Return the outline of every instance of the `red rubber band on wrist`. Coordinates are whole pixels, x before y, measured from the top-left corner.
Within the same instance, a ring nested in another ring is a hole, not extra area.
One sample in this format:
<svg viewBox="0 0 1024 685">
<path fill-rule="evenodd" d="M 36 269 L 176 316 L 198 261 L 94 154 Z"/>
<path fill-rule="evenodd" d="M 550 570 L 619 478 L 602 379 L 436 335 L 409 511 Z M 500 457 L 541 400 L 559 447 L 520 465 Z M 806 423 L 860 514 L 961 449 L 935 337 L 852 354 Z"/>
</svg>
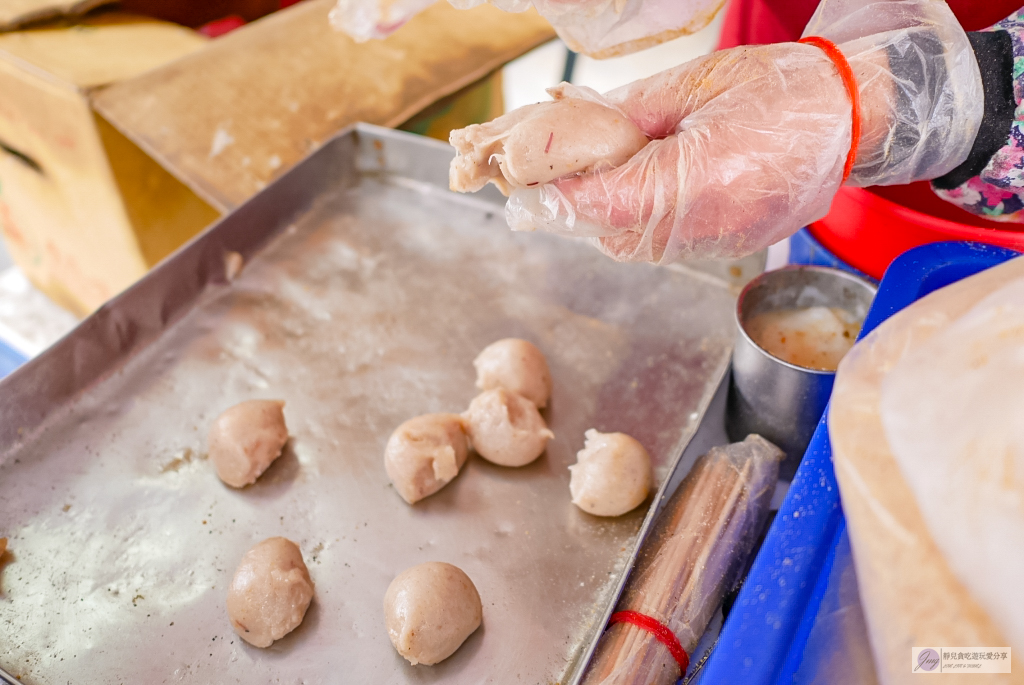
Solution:
<svg viewBox="0 0 1024 685">
<path fill-rule="evenodd" d="M 853 71 L 848 61 L 836 44 L 829 40 L 818 36 L 808 36 L 801 39 L 797 42 L 812 45 L 821 49 L 835 65 L 846 88 L 852 104 L 852 117 L 851 146 L 844 166 L 842 183 L 846 183 L 854 164 L 859 144 L 861 129 L 861 113 L 859 91 Z"/>
<path fill-rule="evenodd" d="M 614 613 L 609 620 L 609 626 L 619 623 L 627 623 L 635 626 L 650 633 L 660 642 L 667 647 L 670 653 L 681 669 L 681 675 L 685 675 L 689 662 L 689 658 L 675 634 L 665 625 L 653 617 L 634 611 L 627 610 Z"/>
</svg>

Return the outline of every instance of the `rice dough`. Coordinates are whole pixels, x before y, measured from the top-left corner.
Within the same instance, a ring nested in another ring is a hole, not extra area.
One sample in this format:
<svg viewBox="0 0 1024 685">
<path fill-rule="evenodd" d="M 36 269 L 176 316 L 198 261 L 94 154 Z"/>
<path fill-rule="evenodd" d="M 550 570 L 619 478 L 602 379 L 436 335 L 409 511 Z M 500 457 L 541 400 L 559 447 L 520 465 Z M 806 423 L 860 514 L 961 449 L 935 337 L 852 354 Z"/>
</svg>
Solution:
<svg viewBox="0 0 1024 685">
<path fill-rule="evenodd" d="M 574 174 L 621 166 L 649 142 L 643 132 L 629 119 L 615 108 L 598 103 L 601 97 L 592 91 L 564 84 L 549 91 L 556 100 L 521 107 L 490 122 L 452 131 L 450 141 L 458 153 L 450 168 L 450 189 L 460 192 L 474 192 L 491 181 L 507 196 L 514 188 L 531 187 Z"/>
<path fill-rule="evenodd" d="M 227 609 L 232 626 L 240 637 L 256 647 L 265 648 L 292 631 L 301 623 L 313 596 L 313 585 L 299 549 L 295 543 L 282 537 L 273 537 L 260 542 L 244 555 L 236 571 L 228 590 Z"/>
<path fill-rule="evenodd" d="M 209 432 L 208 441 L 209 456 L 223 482 L 232 487 L 240 488 L 255 482 L 258 478 L 280 454 L 289 437 L 283 414 L 284 402 L 277 400 L 251 400 L 236 405 L 223 412 L 215 421 Z"/>
<path fill-rule="evenodd" d="M 601 433 L 594 429 L 585 432 L 585 447 L 577 455 L 577 463 L 569 467 L 571 473 L 570 488 L 573 503 L 585 512 L 599 516 L 619 516 L 639 506 L 647 497 L 653 481 L 651 459 L 643 446 L 633 438 L 623 433 Z"/>
<path fill-rule="evenodd" d="M 389 586 L 384 597 L 384 613 L 387 632 L 396 650 L 412 664 L 434 665 L 452 655 L 480 625 L 482 620 L 482 606 L 478 592 L 469 577 L 459 568 L 443 562 L 428 562 L 410 568 L 398 575 Z"/>
<path fill-rule="evenodd" d="M 410 419 L 399 426 L 390 437 L 386 446 L 384 458 L 386 471 L 396 490 L 407 503 L 412 504 L 438 491 L 457 476 L 467 457 L 469 447 L 463 418 L 456 414 L 429 414 Z"/>
<path fill-rule="evenodd" d="M 544 355 L 534 344 L 522 339 L 509 338 L 497 341 L 487 346 L 477 357 L 473 363 L 477 373 L 476 386 L 483 391 L 501 387 L 519 394 L 531 401 L 539 408 L 545 407 L 552 389 L 552 378 Z"/>
<path fill-rule="evenodd" d="M 473 400 L 463 417 L 466 421 L 473 448 L 485 459 L 499 465 L 516 467 L 525 465 L 533 461 L 544 452 L 548 440 L 555 436 L 547 427 L 537 408 L 531 401 L 516 393 L 502 388 L 496 388 L 482 393 Z"/>
</svg>

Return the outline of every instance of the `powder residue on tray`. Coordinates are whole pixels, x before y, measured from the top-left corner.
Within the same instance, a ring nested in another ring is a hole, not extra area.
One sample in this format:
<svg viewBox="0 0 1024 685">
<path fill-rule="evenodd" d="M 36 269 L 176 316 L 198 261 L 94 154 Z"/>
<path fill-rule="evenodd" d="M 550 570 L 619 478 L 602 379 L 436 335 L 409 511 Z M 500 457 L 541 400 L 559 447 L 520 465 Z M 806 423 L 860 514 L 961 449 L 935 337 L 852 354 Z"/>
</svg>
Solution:
<svg viewBox="0 0 1024 685">
<path fill-rule="evenodd" d="M 773 356 L 795 365 L 811 369 L 832 371 L 836 370 L 840 361 L 853 345 L 863 323 L 862 319 L 841 308 L 835 307 L 813 306 L 806 308 L 763 312 L 752 317 L 745 325 L 746 331 L 753 341 Z"/>
</svg>

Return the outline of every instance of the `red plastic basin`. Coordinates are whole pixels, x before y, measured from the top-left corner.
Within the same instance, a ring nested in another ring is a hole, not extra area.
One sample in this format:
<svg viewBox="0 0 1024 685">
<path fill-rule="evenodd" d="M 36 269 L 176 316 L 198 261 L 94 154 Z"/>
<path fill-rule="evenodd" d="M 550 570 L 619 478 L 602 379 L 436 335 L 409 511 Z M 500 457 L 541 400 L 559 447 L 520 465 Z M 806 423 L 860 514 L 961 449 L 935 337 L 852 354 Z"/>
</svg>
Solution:
<svg viewBox="0 0 1024 685">
<path fill-rule="evenodd" d="M 1024 225 L 989 221 L 971 214 L 935 196 L 926 181 L 903 186 L 867 189 L 844 187 L 837 193 L 828 216 L 808 226 L 809 232 L 827 249 L 844 262 L 879 280 L 892 260 L 910 248 L 929 243 L 952 240 L 971 240 L 1004 247 L 1024 252 Z"/>
</svg>

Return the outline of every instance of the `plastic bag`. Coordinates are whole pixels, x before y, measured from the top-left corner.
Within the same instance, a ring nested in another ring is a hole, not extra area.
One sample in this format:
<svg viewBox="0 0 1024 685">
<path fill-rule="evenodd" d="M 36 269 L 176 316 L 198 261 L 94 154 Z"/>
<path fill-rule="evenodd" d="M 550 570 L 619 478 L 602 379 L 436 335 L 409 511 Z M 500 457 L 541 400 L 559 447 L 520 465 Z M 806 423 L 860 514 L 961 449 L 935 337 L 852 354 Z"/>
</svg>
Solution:
<svg viewBox="0 0 1024 685">
<path fill-rule="evenodd" d="M 978 552 L 979 547 L 944 550 L 932 534 L 927 511 L 946 502 L 920 502 L 888 439 L 882 415 L 882 399 L 889 376 L 904 360 L 914 357 L 989 294 L 1024 276 L 1024 259 L 1016 259 L 936 291 L 890 318 L 851 350 L 839 366 L 831 401 L 828 422 L 836 474 L 840 489 L 872 649 L 880 681 L 886 685 L 908 682 L 912 647 L 1012 647 L 1019 651 L 1024 645 L 1011 641 L 1013 635 L 1002 627 L 984 605 L 988 600 L 972 591 L 958 570 L 966 563 L 990 569 L 970 582 L 997 581 L 1001 563 L 1012 569 L 1005 552 L 990 549 L 974 561 L 954 557 Z M 930 420 L 926 428 L 940 440 L 954 440 L 985 406 L 980 404 L 955 420 Z M 1018 655 L 1009 675 L 985 675 L 985 682 L 1022 683 L 1024 676 Z M 960 473 L 957 486 L 971 491 L 981 480 L 969 471 Z M 976 674 L 944 673 L 944 682 L 976 683 Z M 911 404 L 920 404 L 928 388 L 918 387 Z M 985 350 L 963 349 L 968 362 L 979 359 L 971 355 Z M 960 506 L 953 515 L 966 513 Z M 912 412 L 912 406 L 896 410 Z"/>
<path fill-rule="evenodd" d="M 750 435 L 742 442 L 714 448 L 699 458 L 659 515 L 615 610 L 634 611 L 657 620 L 673 632 L 686 654 L 692 654 L 727 591 L 733 588 L 767 519 L 770 501 L 777 483 L 779 464 L 785 453 L 759 435 Z M 618 623 L 609 627 L 601 638 L 582 682 L 586 685 L 673 685 L 683 674 L 666 649 L 653 635 L 627 623 Z"/>
<path fill-rule="evenodd" d="M 883 381 L 880 409 L 887 439 L 920 508 L 931 534 L 955 573 L 1015 646 L 1024 645 L 1024 494 L 1024 277 L 1001 287 L 925 343 L 907 351 Z"/>
<path fill-rule="evenodd" d="M 467 9 L 487 2 L 505 11 L 521 12 L 533 7 L 548 20 L 571 49 L 599 58 L 623 55 L 698 31 L 711 22 L 726 0 L 449 0 L 458 8 Z M 360 41 L 385 37 L 434 0 L 339 0 L 331 15 L 332 24 Z"/>
<path fill-rule="evenodd" d="M 630 117 L 652 141 L 628 162 L 611 170 L 573 176 L 513 193 L 505 211 L 511 227 L 521 230 L 539 229 L 571 235 L 598 236 L 597 246 L 616 260 L 664 263 L 690 258 L 741 257 L 770 245 L 825 215 L 842 180 L 844 165 L 851 147 L 852 111 L 849 95 L 833 62 L 820 48 L 805 44 L 785 43 L 720 51 L 605 94 L 607 101 Z M 850 185 L 901 184 L 942 175 L 967 158 L 982 118 L 984 101 L 979 70 L 966 35 L 945 2 L 930 0 L 824 0 L 805 32 L 836 41 L 855 72 L 862 104 L 862 131 Z"/>
</svg>

